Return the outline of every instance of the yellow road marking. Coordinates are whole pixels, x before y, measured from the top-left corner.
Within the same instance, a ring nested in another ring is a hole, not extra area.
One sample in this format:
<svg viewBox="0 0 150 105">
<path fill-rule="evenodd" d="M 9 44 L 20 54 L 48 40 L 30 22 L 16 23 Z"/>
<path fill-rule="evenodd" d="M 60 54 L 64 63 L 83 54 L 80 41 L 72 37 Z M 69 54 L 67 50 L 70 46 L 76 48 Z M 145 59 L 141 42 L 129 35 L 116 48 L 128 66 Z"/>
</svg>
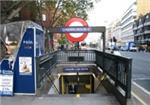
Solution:
<svg viewBox="0 0 150 105">
<path fill-rule="evenodd" d="M 133 92 L 131 92 L 134 97 L 142 104 L 145 105 L 149 105 L 146 103 L 138 96 Z"/>
</svg>

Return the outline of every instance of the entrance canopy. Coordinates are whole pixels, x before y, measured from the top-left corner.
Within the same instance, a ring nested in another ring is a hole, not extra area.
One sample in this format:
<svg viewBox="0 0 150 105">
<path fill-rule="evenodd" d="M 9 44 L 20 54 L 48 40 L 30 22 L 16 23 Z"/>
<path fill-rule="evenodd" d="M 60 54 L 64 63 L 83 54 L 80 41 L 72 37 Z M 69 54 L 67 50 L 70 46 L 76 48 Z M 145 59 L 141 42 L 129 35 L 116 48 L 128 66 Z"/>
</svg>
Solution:
<svg viewBox="0 0 150 105">
<path fill-rule="evenodd" d="M 49 31 L 51 33 L 102 33 L 103 43 L 103 52 L 105 52 L 105 34 L 106 28 L 103 26 L 98 26 L 90 27 L 76 26 L 72 26 L 70 27 L 58 27 L 50 28 Z"/>
<path fill-rule="evenodd" d="M 90 33 L 97 33 L 95 32 L 100 33 L 105 33 L 106 28 L 103 26 L 88 27 L 77 26 L 73 26 L 69 27 L 59 27 L 51 28 L 49 29 L 50 33 L 81 33 L 85 32 Z"/>
</svg>

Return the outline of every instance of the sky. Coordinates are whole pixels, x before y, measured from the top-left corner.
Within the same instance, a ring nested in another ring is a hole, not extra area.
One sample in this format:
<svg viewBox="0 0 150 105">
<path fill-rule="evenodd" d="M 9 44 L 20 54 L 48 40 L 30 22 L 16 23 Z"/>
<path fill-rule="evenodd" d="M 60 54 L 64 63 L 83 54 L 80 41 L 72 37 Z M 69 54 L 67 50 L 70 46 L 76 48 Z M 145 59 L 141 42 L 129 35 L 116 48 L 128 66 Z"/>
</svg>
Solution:
<svg viewBox="0 0 150 105">
<path fill-rule="evenodd" d="M 88 18 L 87 22 L 89 26 L 106 26 L 108 25 L 115 20 L 120 18 L 122 17 L 124 13 L 133 2 L 134 1 L 136 0 L 102 0 L 94 4 L 94 8 L 89 11 L 88 14 Z M 89 43 L 91 41 L 95 41 L 99 38 L 100 38 L 99 34 L 93 34 L 89 34 L 87 38 L 84 40 Z M 94 35 L 94 37 L 92 36 Z"/>
</svg>

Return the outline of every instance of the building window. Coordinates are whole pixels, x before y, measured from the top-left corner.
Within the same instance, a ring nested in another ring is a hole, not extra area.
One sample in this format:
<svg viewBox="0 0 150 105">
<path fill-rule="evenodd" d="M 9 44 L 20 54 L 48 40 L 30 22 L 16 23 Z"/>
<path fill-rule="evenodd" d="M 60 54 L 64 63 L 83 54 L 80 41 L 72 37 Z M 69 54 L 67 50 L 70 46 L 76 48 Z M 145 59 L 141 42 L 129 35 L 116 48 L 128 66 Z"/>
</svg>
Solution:
<svg viewBox="0 0 150 105">
<path fill-rule="evenodd" d="M 144 29 L 146 31 L 150 31 L 150 26 L 145 26 Z"/>
</svg>

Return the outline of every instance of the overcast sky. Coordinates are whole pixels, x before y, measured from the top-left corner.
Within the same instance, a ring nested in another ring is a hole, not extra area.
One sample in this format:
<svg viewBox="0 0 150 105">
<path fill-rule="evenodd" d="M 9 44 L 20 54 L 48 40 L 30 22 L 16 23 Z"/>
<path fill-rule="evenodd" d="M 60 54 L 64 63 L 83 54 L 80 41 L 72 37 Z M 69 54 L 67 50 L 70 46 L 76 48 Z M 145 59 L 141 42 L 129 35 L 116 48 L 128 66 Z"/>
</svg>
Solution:
<svg viewBox="0 0 150 105">
<path fill-rule="evenodd" d="M 94 4 L 94 8 L 88 12 L 88 21 L 87 21 L 89 26 L 105 26 L 109 24 L 113 21 L 117 19 L 121 18 L 121 17 L 128 8 L 132 3 L 132 2 L 136 0 L 102 0 L 99 2 Z M 96 33 L 96 35 L 94 34 L 90 35 L 90 33 L 86 39 L 87 42 L 94 41 L 98 39 L 99 37 Z"/>
</svg>

